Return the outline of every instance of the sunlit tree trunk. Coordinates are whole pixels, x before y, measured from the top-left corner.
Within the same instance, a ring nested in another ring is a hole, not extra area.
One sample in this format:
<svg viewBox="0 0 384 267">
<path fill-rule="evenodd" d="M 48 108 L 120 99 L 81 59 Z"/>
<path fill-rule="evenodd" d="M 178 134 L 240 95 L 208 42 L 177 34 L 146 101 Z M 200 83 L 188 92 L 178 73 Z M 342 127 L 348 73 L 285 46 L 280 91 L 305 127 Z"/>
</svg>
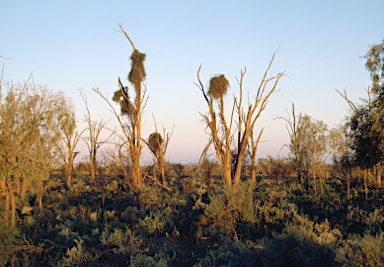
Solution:
<svg viewBox="0 0 384 267">
<path fill-rule="evenodd" d="M 135 151 L 135 153 L 133 153 L 134 158 L 133 159 L 132 172 L 132 176 L 134 184 L 134 186 L 136 189 L 140 189 L 142 186 L 143 185 L 142 180 L 141 170 L 140 163 L 140 156 L 138 155 L 138 151 Z"/>
<path fill-rule="evenodd" d="M 159 157 L 159 165 L 161 180 L 163 185 L 166 186 L 167 186 L 167 183 L 165 173 L 165 161 L 164 157 Z"/>
<path fill-rule="evenodd" d="M 93 161 L 92 158 L 92 156 L 90 156 L 90 160 L 91 159 L 89 162 L 90 166 L 91 180 L 92 184 L 95 184 L 96 166 Z"/>
<path fill-rule="evenodd" d="M 231 161 L 230 154 L 226 154 L 224 158 L 224 163 L 222 167 L 223 171 L 223 179 L 226 184 L 230 186 L 232 185 L 231 172 Z"/>
<path fill-rule="evenodd" d="M 257 171 L 257 167 L 255 162 L 256 161 L 252 159 L 251 174 L 251 181 L 255 183 L 256 181 Z"/>
<path fill-rule="evenodd" d="M 4 192 L 2 193 L 5 195 L 6 184 L 5 183 L 5 179 L 1 179 L 3 180 L 0 180 L 0 192 Z"/>
<path fill-rule="evenodd" d="M 251 180 L 254 184 L 256 182 L 257 166 L 256 160 L 257 148 L 264 130 L 264 127 L 259 133 L 259 134 L 255 141 L 253 131 L 250 136 L 250 141 L 249 145 L 251 160 Z"/>
</svg>

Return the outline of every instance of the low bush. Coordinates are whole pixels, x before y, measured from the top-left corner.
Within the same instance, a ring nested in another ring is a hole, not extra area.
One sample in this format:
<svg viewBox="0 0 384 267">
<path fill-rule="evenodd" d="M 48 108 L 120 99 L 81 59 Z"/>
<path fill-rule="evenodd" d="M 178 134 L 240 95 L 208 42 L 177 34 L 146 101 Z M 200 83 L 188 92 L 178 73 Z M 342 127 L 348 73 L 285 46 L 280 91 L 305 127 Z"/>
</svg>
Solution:
<svg viewBox="0 0 384 267">
<path fill-rule="evenodd" d="M 339 264 L 344 267 L 349 266 L 358 266 L 375 267 L 384 265 L 384 234 L 383 232 L 374 236 L 366 234 L 362 237 L 358 235 L 352 236 L 342 242 L 342 244 L 336 251 L 336 259 Z"/>
</svg>

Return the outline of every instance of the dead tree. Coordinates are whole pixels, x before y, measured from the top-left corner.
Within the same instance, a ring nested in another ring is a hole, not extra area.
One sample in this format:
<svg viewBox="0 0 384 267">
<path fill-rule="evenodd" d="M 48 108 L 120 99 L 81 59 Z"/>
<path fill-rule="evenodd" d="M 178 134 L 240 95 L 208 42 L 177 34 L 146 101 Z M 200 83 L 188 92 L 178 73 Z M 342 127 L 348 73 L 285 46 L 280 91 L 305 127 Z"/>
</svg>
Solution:
<svg viewBox="0 0 384 267">
<path fill-rule="evenodd" d="M 165 188 L 167 185 L 165 174 L 165 156 L 171 136 L 172 136 L 173 131 L 173 129 L 171 133 L 167 133 L 165 128 L 163 128 L 163 135 L 165 138 L 164 140 L 161 134 L 157 132 L 157 128 L 156 126 L 156 131 L 149 136 L 148 140 L 145 141 L 148 147 L 152 153 L 154 157 L 154 164 L 155 168 L 158 167 L 160 172 L 161 183 Z M 154 177 L 156 180 L 156 171 L 154 171 Z"/>
<path fill-rule="evenodd" d="M 277 90 L 277 86 L 280 79 L 285 73 L 279 73 L 273 76 L 268 77 L 276 53 L 274 53 L 264 74 L 260 83 L 253 101 L 248 100 L 248 104 L 245 108 L 243 105 L 243 79 L 247 69 L 242 70 L 238 81 L 239 89 L 239 97 L 233 96 L 233 102 L 229 119 L 225 117 L 224 97 L 229 87 L 229 83 L 224 75 L 217 75 L 211 78 L 208 90 L 206 90 L 200 78 L 201 65 L 198 70 L 197 73 L 198 84 L 196 84 L 201 91 L 209 109 L 208 115 L 201 114 L 209 130 L 215 150 L 217 159 L 223 171 L 223 179 L 226 184 L 236 186 L 240 183 L 243 160 L 257 121 L 265 109 L 270 96 Z M 231 159 L 231 152 L 234 148 L 238 151 L 235 154 L 235 159 Z M 234 136 L 235 128 L 237 126 L 237 136 Z M 232 171 L 232 162 L 234 162 L 233 167 Z M 259 136 L 256 140 L 260 140 Z"/>
<path fill-rule="evenodd" d="M 107 143 L 113 133 L 109 136 L 101 140 L 100 141 L 102 131 L 106 128 L 107 123 L 102 120 L 98 121 L 93 121 L 91 118 L 91 114 L 88 103 L 88 100 L 84 92 L 80 90 L 81 95 L 86 107 L 86 113 L 84 116 L 84 120 L 87 125 L 86 131 L 88 131 L 88 136 L 83 136 L 82 140 L 83 139 L 87 146 L 89 154 L 88 161 L 89 159 L 89 166 L 91 177 L 92 183 L 95 183 L 96 170 L 98 169 L 97 153 L 100 148 L 103 144 Z"/>
<path fill-rule="evenodd" d="M 142 84 L 146 77 L 144 63 L 146 55 L 138 51 L 135 47 L 132 41 L 128 35 L 123 29 L 122 25 L 119 25 L 122 33 L 123 33 L 130 43 L 133 49 L 130 59 L 131 59 L 131 69 L 128 75 L 129 82 L 133 85 L 135 94 L 133 98 L 128 94 L 128 87 L 123 85 L 120 78 L 118 78 L 118 83 L 119 89 L 114 94 L 112 100 L 120 105 L 120 115 L 115 109 L 107 97 L 103 95 L 99 89 L 92 89 L 97 93 L 106 101 L 115 117 L 116 117 L 120 126 L 122 133 L 118 136 L 121 141 L 121 148 L 125 147 L 129 154 L 129 164 L 131 168 L 130 175 L 125 176 L 125 184 L 134 190 L 141 188 L 143 185 L 143 179 L 141 170 L 140 161 L 143 146 L 141 134 L 143 112 L 148 98 L 146 96 L 146 88 Z M 122 117 L 127 118 L 124 122 Z"/>
</svg>

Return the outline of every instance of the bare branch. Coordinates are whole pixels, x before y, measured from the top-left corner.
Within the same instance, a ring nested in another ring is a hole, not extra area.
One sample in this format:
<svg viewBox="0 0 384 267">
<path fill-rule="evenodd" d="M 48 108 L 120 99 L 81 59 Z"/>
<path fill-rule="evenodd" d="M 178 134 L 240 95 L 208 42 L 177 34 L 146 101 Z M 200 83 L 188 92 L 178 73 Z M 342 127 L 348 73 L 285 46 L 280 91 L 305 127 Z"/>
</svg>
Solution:
<svg viewBox="0 0 384 267">
<path fill-rule="evenodd" d="M 122 33 L 123 33 L 130 43 L 134 51 L 136 49 L 133 42 L 130 38 L 128 34 L 124 31 L 122 24 L 120 22 L 119 26 Z"/>
<path fill-rule="evenodd" d="M 203 162 L 204 158 L 206 158 L 206 155 L 209 148 L 212 143 L 212 137 L 210 136 L 209 140 L 205 146 L 202 153 L 201 153 L 198 164 L 196 171 L 197 173 L 200 170 L 202 162 Z"/>
<path fill-rule="evenodd" d="M 346 89 L 343 90 L 343 92 L 341 92 L 336 89 L 335 89 L 343 99 L 347 102 L 350 107 L 354 112 L 357 111 L 357 106 L 348 98 Z"/>
<path fill-rule="evenodd" d="M 162 184 L 156 179 L 153 177 L 149 175 L 144 176 L 147 177 L 151 179 L 153 181 L 159 186 L 164 189 L 168 191 L 172 191 L 170 188 Z"/>
</svg>

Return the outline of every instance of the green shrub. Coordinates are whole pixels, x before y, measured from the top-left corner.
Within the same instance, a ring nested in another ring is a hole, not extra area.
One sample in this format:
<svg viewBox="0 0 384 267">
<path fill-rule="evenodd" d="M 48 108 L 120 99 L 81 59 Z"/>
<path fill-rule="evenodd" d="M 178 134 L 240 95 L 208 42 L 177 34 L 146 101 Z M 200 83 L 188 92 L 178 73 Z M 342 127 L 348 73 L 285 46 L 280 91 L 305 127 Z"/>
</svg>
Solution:
<svg viewBox="0 0 384 267">
<path fill-rule="evenodd" d="M 76 246 L 72 247 L 72 248 L 67 250 L 67 256 L 62 258 L 57 264 L 57 266 L 61 267 L 86 266 L 94 266 L 95 263 L 98 258 L 98 256 L 97 255 L 93 255 L 89 252 L 83 250 L 83 243 L 84 241 L 80 239 L 78 240 L 75 239 Z"/>
<path fill-rule="evenodd" d="M 90 186 L 85 184 L 85 182 L 81 180 L 79 180 L 70 187 L 68 194 L 69 194 L 68 197 L 73 198 L 79 197 L 82 193 L 86 192 L 90 192 L 91 190 Z"/>
<path fill-rule="evenodd" d="M 366 231 L 370 231 L 370 233 L 374 234 L 379 233 L 384 225 L 384 207 L 376 208 L 371 211 L 357 207 L 349 206 L 347 216 L 348 227 L 350 231 L 357 234 L 361 234 Z"/>
<path fill-rule="evenodd" d="M 158 254 L 157 253 L 154 257 L 144 254 L 138 254 L 136 255 L 131 257 L 130 262 L 130 266 L 133 267 L 165 267 L 169 266 L 168 262 L 168 258 L 162 255 Z"/>
<path fill-rule="evenodd" d="M 339 243 L 342 237 L 341 233 L 336 229 L 331 229 L 328 221 L 326 221 L 321 224 L 315 224 L 307 219 L 303 218 L 296 223 L 289 226 L 284 229 L 283 233 L 275 236 L 266 244 L 265 248 L 261 254 L 261 259 L 260 266 L 320 266 L 336 266 L 334 259 L 335 259 L 335 248 Z"/>
<path fill-rule="evenodd" d="M 344 241 L 341 246 L 337 249 L 336 254 L 336 258 L 337 262 L 339 262 L 341 266 L 365 266 L 369 267 L 384 266 L 384 234 L 383 232 L 374 236 L 366 233 L 363 237 L 359 236 L 354 236 Z"/>
<path fill-rule="evenodd" d="M 161 199 L 159 199 L 161 194 L 160 191 L 160 189 L 156 187 L 152 187 L 146 186 L 140 189 L 138 195 L 140 206 L 144 208 L 159 207 L 157 206 L 161 205 Z"/>
<path fill-rule="evenodd" d="M 150 235 L 152 235 L 158 233 L 162 233 L 165 229 L 165 225 L 166 223 L 162 215 L 163 214 L 159 211 L 155 212 L 152 212 L 143 219 L 140 219 L 138 225 L 141 230 L 142 230 L 143 234 Z"/>
<path fill-rule="evenodd" d="M 14 252 L 14 248 L 17 246 L 18 242 L 18 236 L 19 234 L 17 230 L 10 227 L 6 225 L 4 221 L 0 217 L 0 266 L 5 266 L 6 264 L 11 258 Z"/>
<path fill-rule="evenodd" d="M 253 201 L 253 192 L 254 186 L 250 183 L 241 183 L 237 188 L 224 185 L 221 191 L 211 193 L 209 196 L 209 204 L 204 207 L 204 214 L 199 217 L 199 224 L 207 227 L 207 234 L 212 236 L 219 234 L 221 238 L 232 238 L 238 240 L 236 227 L 239 222 L 255 222 L 255 215 Z"/>
<path fill-rule="evenodd" d="M 294 224 L 301 219 L 295 204 L 290 203 L 288 200 L 288 195 L 286 191 L 274 181 L 268 179 L 264 179 L 257 185 L 254 198 L 255 224 L 259 231 L 259 236 L 281 233 L 284 228 L 292 223 Z M 301 192 L 301 187 L 297 187 L 293 189 Z"/>
<path fill-rule="evenodd" d="M 198 262 L 193 267 L 203 267 L 226 266 L 238 266 L 240 267 L 255 266 L 255 260 L 257 260 L 258 252 L 252 247 L 246 245 L 239 241 L 233 242 L 228 245 L 222 244 L 215 244 L 209 249 L 207 251 L 204 257 L 198 259 Z"/>
<path fill-rule="evenodd" d="M 112 250 L 116 254 L 125 256 L 134 255 L 143 251 L 141 248 L 142 244 L 142 240 L 140 238 L 136 237 L 133 231 L 127 227 L 124 231 L 118 228 L 114 228 L 112 231 L 106 229 L 102 232 L 100 240 L 101 240 L 101 244 Z"/>
</svg>

